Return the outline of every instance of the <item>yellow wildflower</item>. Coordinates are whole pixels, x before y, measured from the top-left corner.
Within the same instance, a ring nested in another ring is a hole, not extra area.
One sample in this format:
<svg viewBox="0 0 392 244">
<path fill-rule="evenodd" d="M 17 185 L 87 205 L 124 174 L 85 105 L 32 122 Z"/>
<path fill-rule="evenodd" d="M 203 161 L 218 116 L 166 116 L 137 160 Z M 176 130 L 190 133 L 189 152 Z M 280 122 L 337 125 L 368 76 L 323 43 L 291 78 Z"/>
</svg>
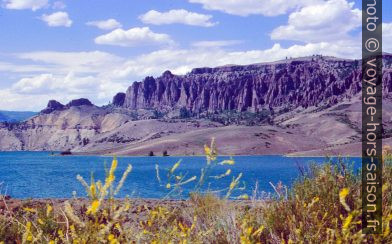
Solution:
<svg viewBox="0 0 392 244">
<path fill-rule="evenodd" d="M 32 241 L 33 239 L 33 237 L 30 232 L 27 236 L 26 240 L 28 241 Z"/>
<path fill-rule="evenodd" d="M 206 145 L 204 145 L 205 154 L 208 155 L 212 154 L 211 153 L 211 149 Z"/>
<path fill-rule="evenodd" d="M 32 223 L 31 222 L 27 222 L 26 225 L 26 231 L 30 231 L 31 229 Z"/>
<path fill-rule="evenodd" d="M 121 230 L 121 227 L 119 223 L 117 223 L 116 222 L 115 227 L 117 230 Z"/>
<path fill-rule="evenodd" d="M 49 244 L 55 244 L 55 241 L 51 240 L 50 239 Z"/>
<path fill-rule="evenodd" d="M 26 225 L 26 230 L 23 236 L 23 241 L 21 242 L 32 241 L 33 239 L 33 237 L 31 232 L 31 228 L 32 224 L 31 222 L 27 222 Z"/>
<path fill-rule="evenodd" d="M 251 226 L 252 227 L 248 227 L 246 231 L 246 233 L 249 237 L 251 235 L 253 231 L 253 227 Z"/>
<path fill-rule="evenodd" d="M 215 179 L 220 179 L 230 175 L 231 173 L 231 169 L 228 169 L 225 173 L 217 176 L 210 176 Z"/>
<path fill-rule="evenodd" d="M 229 185 L 230 190 L 233 190 L 234 188 L 237 184 L 235 181 L 233 181 L 230 183 L 230 187 Z"/>
<path fill-rule="evenodd" d="M 383 235 L 383 237 L 387 237 L 390 233 L 390 222 L 392 219 L 392 214 L 391 214 L 386 218 L 385 222 L 386 220 L 385 229 Z"/>
<path fill-rule="evenodd" d="M 37 210 L 35 209 L 26 207 L 25 209 L 24 207 L 24 211 L 32 213 L 37 213 Z"/>
<path fill-rule="evenodd" d="M 113 184 L 112 183 L 115 179 L 115 178 L 114 174 L 109 174 L 107 178 L 106 177 L 106 181 L 105 184 L 109 185 Z"/>
<path fill-rule="evenodd" d="M 244 194 L 240 196 L 237 198 L 243 200 L 248 200 L 249 198 L 248 194 Z"/>
<path fill-rule="evenodd" d="M 176 169 L 180 166 L 181 160 L 176 163 L 174 165 L 170 170 L 170 173 L 173 174 Z"/>
<path fill-rule="evenodd" d="M 110 244 L 114 244 L 118 243 L 118 241 L 113 234 L 109 234 L 108 236 L 108 240 Z"/>
<path fill-rule="evenodd" d="M 344 199 L 349 193 L 349 189 L 348 188 L 344 188 L 340 191 L 339 196 L 339 197 Z"/>
<path fill-rule="evenodd" d="M 100 204 L 101 203 L 97 200 L 96 200 L 94 201 L 93 201 L 87 212 L 87 214 L 94 214 L 98 211 Z"/>
<path fill-rule="evenodd" d="M 117 167 L 118 163 L 117 159 L 115 157 L 112 162 L 112 163 L 111 167 L 109 171 L 109 175 L 107 177 L 105 181 L 105 185 L 111 185 L 111 184 L 115 179 L 114 173 Z"/>
<path fill-rule="evenodd" d="M 96 197 L 96 188 L 95 184 L 91 184 L 90 189 L 90 191 L 92 199 L 95 199 Z"/>
<path fill-rule="evenodd" d="M 263 231 L 265 228 L 263 225 L 255 231 L 252 236 L 255 236 L 253 237 L 260 235 Z"/>
<path fill-rule="evenodd" d="M 115 169 L 116 170 L 118 163 L 118 162 L 117 158 L 114 158 L 112 162 L 111 169 L 110 168 L 110 173 L 114 173 Z"/>
<path fill-rule="evenodd" d="M 48 217 L 51 213 L 53 209 L 51 205 L 47 204 L 46 214 Z"/>
<path fill-rule="evenodd" d="M 210 147 L 206 145 L 204 145 L 204 148 L 207 159 L 207 164 L 210 164 L 211 161 L 215 161 L 217 156 L 217 154 L 215 146 L 215 140 L 216 139 L 212 138 L 211 145 Z"/>
<path fill-rule="evenodd" d="M 228 160 L 225 160 L 218 164 L 223 165 L 234 165 L 235 163 L 236 162 L 232 159 Z"/>
<path fill-rule="evenodd" d="M 347 218 L 345 218 L 344 222 L 342 227 L 344 231 L 346 231 L 351 223 L 353 218 L 353 215 L 351 214 L 349 214 Z"/>
<path fill-rule="evenodd" d="M 348 212 L 350 211 L 350 207 L 347 204 L 345 200 L 347 195 L 349 194 L 349 190 L 348 188 L 344 188 L 340 191 L 339 196 L 339 198 L 340 202 L 343 206 Z"/>
<path fill-rule="evenodd" d="M 44 225 L 44 223 L 42 219 L 38 218 L 37 222 L 42 225 Z"/>
</svg>

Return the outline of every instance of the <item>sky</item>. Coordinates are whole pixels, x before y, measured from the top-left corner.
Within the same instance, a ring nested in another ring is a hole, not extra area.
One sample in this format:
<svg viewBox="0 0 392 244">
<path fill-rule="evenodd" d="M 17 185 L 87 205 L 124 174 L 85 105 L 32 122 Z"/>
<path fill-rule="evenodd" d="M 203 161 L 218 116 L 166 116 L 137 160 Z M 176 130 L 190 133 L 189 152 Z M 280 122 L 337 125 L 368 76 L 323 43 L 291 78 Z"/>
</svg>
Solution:
<svg viewBox="0 0 392 244">
<path fill-rule="evenodd" d="M 0 110 L 31 111 L 41 111 L 50 99 L 55 99 L 65 104 L 72 99 L 84 97 L 99 105 L 108 104 L 117 92 L 124 92 L 135 81 L 140 81 L 146 76 L 158 76 L 167 70 L 180 75 L 185 74 L 197 67 L 212 67 L 230 64 L 248 64 L 275 61 L 291 57 L 299 57 L 317 54 L 353 59 L 361 57 L 361 1 L 338 0 L 129 0 L 0 0 L 0 98 Z M 392 1 L 383 1 L 383 39 L 384 51 L 392 53 Z"/>
</svg>

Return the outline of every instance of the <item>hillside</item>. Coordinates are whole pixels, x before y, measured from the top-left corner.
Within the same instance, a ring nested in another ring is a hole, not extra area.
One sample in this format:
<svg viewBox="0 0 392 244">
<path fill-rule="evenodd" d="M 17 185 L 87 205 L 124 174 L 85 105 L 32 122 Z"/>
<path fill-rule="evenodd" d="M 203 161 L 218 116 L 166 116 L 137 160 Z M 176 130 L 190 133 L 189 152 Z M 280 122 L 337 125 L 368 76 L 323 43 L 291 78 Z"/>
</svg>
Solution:
<svg viewBox="0 0 392 244">
<path fill-rule="evenodd" d="M 152 150 L 156 156 L 165 151 L 172 155 L 188 155 L 201 154 L 202 145 L 212 137 L 216 137 L 222 154 L 233 154 L 237 155 L 252 154 L 329 155 L 343 154 L 358 155 L 360 151 L 360 142 L 361 104 L 360 99 L 361 81 L 360 60 L 348 60 L 318 56 L 286 60 L 270 63 L 241 66 L 234 65 L 214 68 L 198 68 L 183 76 L 174 75 L 169 71 L 164 72 L 159 78 L 149 77 L 140 82 L 134 82 L 127 91 L 118 93 L 111 104 L 101 107 L 96 106 L 86 99 L 76 99 L 65 105 L 53 100 L 48 105 L 39 115 L 21 123 L 0 123 L 0 150 L 37 150 L 60 151 L 71 149 L 73 152 L 86 153 L 126 155 L 148 155 Z M 392 55 L 384 55 L 384 120 L 386 141 L 392 133 Z"/>
</svg>

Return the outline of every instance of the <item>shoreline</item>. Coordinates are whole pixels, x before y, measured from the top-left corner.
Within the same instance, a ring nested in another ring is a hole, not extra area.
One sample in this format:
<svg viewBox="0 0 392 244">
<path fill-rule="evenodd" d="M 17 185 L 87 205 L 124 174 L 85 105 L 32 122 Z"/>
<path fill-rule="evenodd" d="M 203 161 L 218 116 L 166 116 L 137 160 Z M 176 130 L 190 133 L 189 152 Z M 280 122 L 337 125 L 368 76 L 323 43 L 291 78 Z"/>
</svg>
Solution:
<svg viewBox="0 0 392 244">
<path fill-rule="evenodd" d="M 166 156 L 158 155 L 153 156 L 145 155 L 122 155 L 90 153 L 73 152 L 69 155 L 62 155 L 57 150 L 54 155 L 49 151 L 0 151 L 0 153 L 43 153 L 47 152 L 49 156 L 61 157 L 84 156 L 108 157 L 127 158 L 143 158 L 147 157 L 156 158 L 162 158 L 179 157 L 183 158 L 192 157 L 206 157 L 202 154 L 194 155 L 189 155 L 175 154 Z M 279 154 L 250 154 L 232 155 L 228 155 L 222 154 L 217 157 L 272 157 L 277 156 L 291 158 L 326 158 L 330 157 L 335 158 L 341 157 L 342 158 L 361 158 L 361 155 L 327 155 L 313 154 L 307 155 L 305 150 L 305 152 L 299 152 Z"/>
</svg>

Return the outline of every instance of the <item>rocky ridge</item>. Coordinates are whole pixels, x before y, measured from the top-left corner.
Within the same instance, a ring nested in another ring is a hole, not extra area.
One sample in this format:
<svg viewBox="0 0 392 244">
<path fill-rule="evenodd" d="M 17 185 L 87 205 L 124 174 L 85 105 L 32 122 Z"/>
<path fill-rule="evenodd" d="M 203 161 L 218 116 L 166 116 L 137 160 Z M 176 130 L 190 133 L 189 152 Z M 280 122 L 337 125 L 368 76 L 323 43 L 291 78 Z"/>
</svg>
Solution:
<svg viewBox="0 0 392 244">
<path fill-rule="evenodd" d="M 171 154 L 202 154 L 203 144 L 213 136 L 223 141 L 220 146 L 223 154 L 280 154 L 308 152 L 312 154 L 321 154 L 321 148 L 327 148 L 354 153 L 359 151 L 360 129 L 360 101 L 361 79 L 360 60 L 348 60 L 316 55 L 311 57 L 291 59 L 270 63 L 239 66 L 235 65 L 212 68 L 197 68 L 185 75 L 174 75 L 168 70 L 159 77 L 146 77 L 142 82 L 134 82 L 125 93 L 117 93 L 110 105 L 99 107 L 94 105 L 87 99 L 74 100 L 65 105 L 53 100 L 49 102 L 47 107 L 38 115 L 21 123 L 0 123 L 0 150 L 42 150 L 61 151 L 70 149 L 74 152 L 125 155 L 147 155 L 150 151 L 161 152 L 166 150 Z M 392 123 L 392 103 L 389 98 L 392 91 L 392 56 L 387 53 L 384 57 L 384 64 L 385 126 L 387 133 L 392 133 L 388 128 Z"/>
</svg>

